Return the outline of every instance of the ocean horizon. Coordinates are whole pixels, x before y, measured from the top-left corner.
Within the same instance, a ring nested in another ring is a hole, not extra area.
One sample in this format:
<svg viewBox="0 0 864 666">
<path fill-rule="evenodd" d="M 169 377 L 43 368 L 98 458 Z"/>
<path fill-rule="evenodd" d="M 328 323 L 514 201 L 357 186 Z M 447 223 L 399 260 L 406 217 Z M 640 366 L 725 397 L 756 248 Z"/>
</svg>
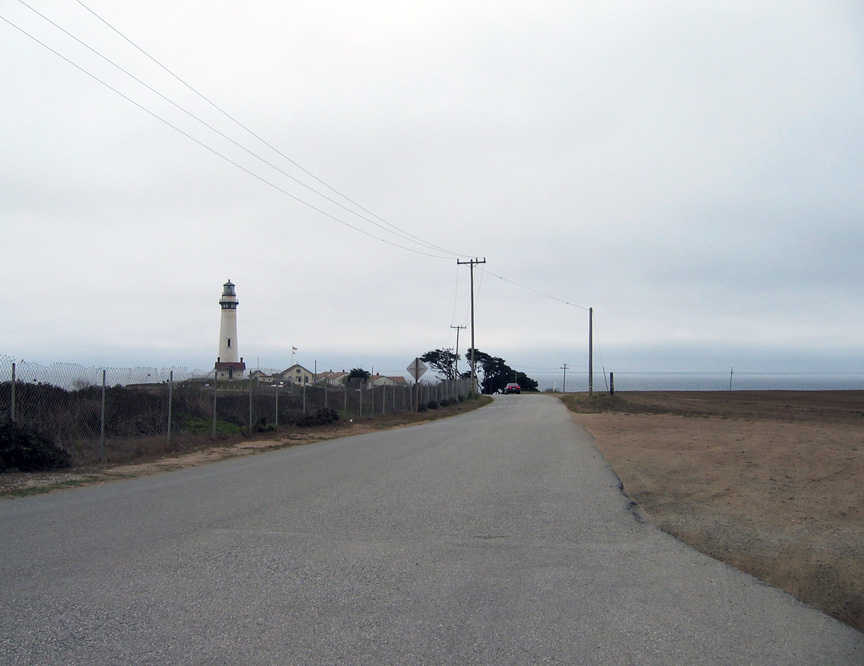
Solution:
<svg viewBox="0 0 864 666">
<path fill-rule="evenodd" d="M 731 375 L 731 390 L 864 390 L 864 373 L 774 373 L 736 372 Z M 730 373 L 678 372 L 614 372 L 614 391 L 713 391 L 730 390 Z M 566 392 L 588 392 L 587 372 L 572 377 L 567 375 Z M 564 388 L 562 377 L 537 379 L 540 391 L 555 390 L 560 391 Z M 594 373 L 593 389 L 596 393 L 609 391 L 609 373 Z"/>
</svg>

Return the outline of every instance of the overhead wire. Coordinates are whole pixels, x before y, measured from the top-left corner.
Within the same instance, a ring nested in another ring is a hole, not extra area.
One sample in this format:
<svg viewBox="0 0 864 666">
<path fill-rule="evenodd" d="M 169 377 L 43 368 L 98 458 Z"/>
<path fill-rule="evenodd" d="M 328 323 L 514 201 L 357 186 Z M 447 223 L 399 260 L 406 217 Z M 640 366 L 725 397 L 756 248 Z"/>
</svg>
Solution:
<svg viewBox="0 0 864 666">
<path fill-rule="evenodd" d="M 591 308 L 570 302 L 555 296 L 504 277 L 487 270 L 490 275 L 501 280 L 522 288 L 533 292 L 561 303 L 587 311 Z"/>
<path fill-rule="evenodd" d="M 425 250 L 430 250 L 457 257 L 470 255 L 453 251 L 431 243 L 393 224 L 364 207 L 329 184 L 299 164 L 214 102 L 167 67 L 80 0 L 75 0 L 79 5 L 160 68 L 255 139 L 311 178 L 365 214 L 360 214 L 297 178 L 237 141 L 177 103 L 78 38 L 61 26 L 22 0 L 18 0 L 22 5 L 144 87 L 179 110 L 248 154 L 304 188 L 343 210 L 384 231 L 393 234 L 404 241 L 422 246 L 424 250 L 406 246 L 381 237 L 346 221 L 299 197 L 237 162 L 179 127 L 100 78 L 8 19 L 0 16 L 3 21 L 113 92 L 205 149 L 286 196 L 316 212 L 355 231 L 394 247 L 426 256 L 444 259 L 448 258 Z M 511 284 L 567 305 L 585 310 L 590 309 L 488 271 L 490 275 Z M 481 273 L 476 298 L 479 298 L 485 268 Z M 458 295 L 458 268 L 456 289 Z"/>
<path fill-rule="evenodd" d="M 479 276 L 476 294 L 474 298 L 475 302 L 475 310 L 479 303 L 479 299 L 482 287 L 483 281 L 483 277 L 485 273 L 485 263 L 481 264 L 478 264 L 479 270 L 480 275 Z"/>
<path fill-rule="evenodd" d="M 592 330 L 594 339 L 596 342 L 596 346 L 598 354 L 600 357 L 602 371 L 607 390 L 609 390 L 609 383 L 605 367 L 605 360 L 603 356 L 596 324 L 596 316 L 593 320 Z"/>
<path fill-rule="evenodd" d="M 451 316 L 451 326 L 455 319 L 456 311 L 458 300 L 459 279 L 460 267 L 457 262 L 456 269 L 455 289 L 453 310 Z"/>
<path fill-rule="evenodd" d="M 283 154 L 192 87 L 147 53 L 79 0 L 79 4 L 146 56 L 229 119 L 315 180 L 367 214 L 382 221 L 387 227 L 339 202 L 300 180 L 237 141 L 160 92 L 83 41 L 24 1 L 18 0 L 22 5 L 106 62 L 188 116 L 256 159 L 320 197 L 385 232 L 393 234 L 407 242 L 417 244 L 425 249 L 450 255 L 454 257 L 467 256 L 430 243 L 368 211 Z M 114 87 L 5 17 L 0 17 L 8 24 L 70 64 L 157 119 L 244 171 L 310 208 L 361 233 L 396 247 L 432 257 L 448 258 L 427 252 L 422 252 L 379 237 L 345 221 L 294 195 L 241 165 L 191 135 Z"/>
<path fill-rule="evenodd" d="M 183 79 L 120 31 L 80 0 L 75 0 L 78 4 L 176 80 L 200 98 L 264 145 L 307 175 L 360 210 L 399 232 L 401 234 L 431 248 L 455 256 L 470 256 L 466 254 L 454 252 L 428 242 L 393 224 L 364 207 L 305 168 L 251 129 Z"/>
<path fill-rule="evenodd" d="M 146 107 L 68 58 L 1 15 L 0 19 L 44 47 L 80 71 L 136 106 L 140 109 L 210 152 L 265 184 L 314 211 L 332 220 L 369 237 L 397 248 L 425 256 L 442 259 L 452 259 L 442 255 L 426 252 L 399 244 L 376 235 L 344 220 L 304 200 L 247 168 L 203 142 Z"/>
</svg>

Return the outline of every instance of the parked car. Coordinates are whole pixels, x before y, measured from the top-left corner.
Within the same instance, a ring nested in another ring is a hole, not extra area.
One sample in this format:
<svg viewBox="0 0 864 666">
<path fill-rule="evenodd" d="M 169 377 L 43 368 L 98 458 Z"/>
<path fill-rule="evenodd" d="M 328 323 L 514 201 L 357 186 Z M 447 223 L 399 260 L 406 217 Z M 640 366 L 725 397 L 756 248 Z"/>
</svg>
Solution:
<svg viewBox="0 0 864 666">
<path fill-rule="evenodd" d="M 513 393 L 520 394 L 521 392 L 521 387 L 516 383 L 510 383 L 505 386 L 504 393 L 509 394 Z"/>
</svg>

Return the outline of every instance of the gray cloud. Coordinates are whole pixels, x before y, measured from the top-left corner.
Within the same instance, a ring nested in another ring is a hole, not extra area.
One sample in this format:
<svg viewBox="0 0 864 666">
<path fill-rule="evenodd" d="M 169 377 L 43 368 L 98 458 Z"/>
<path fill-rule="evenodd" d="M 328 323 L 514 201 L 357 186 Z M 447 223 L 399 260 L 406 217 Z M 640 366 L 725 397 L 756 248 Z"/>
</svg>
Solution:
<svg viewBox="0 0 864 666">
<path fill-rule="evenodd" d="M 864 368 L 856 332 L 861 330 L 862 147 L 864 21 L 860 8 L 849 2 L 767 4 L 544 2 L 527 7 L 460 3 L 364 4 L 333 2 L 285 5 L 265 2 L 91 7 L 154 56 L 293 160 L 383 219 L 432 244 L 489 260 L 478 274 L 478 347 L 542 367 L 584 362 L 587 312 L 536 292 L 595 309 L 603 355 L 620 369 L 697 369 L 738 358 L 757 366 L 769 354 L 771 368 Z M 1 22 L 0 82 L 11 94 L 1 109 L 6 130 L 0 140 L 0 226 L 5 248 L 0 278 L 9 286 L 0 352 L 45 360 L 208 366 L 215 355 L 220 287 L 229 276 L 238 285 L 241 346 L 249 357 L 278 368 L 289 360 L 292 344 L 321 359 L 395 365 L 426 349 L 456 344 L 451 325 L 466 323 L 468 274 L 452 257 L 434 258 L 392 247 L 345 225 L 420 249 L 303 188 L 286 173 L 351 208 L 350 204 L 236 126 L 79 7 L 43 0 L 39 10 L 230 138 L 220 137 L 13 3 L 1 13 L 207 147 L 177 132 Z M 281 174 L 230 141 L 277 165 Z"/>
</svg>

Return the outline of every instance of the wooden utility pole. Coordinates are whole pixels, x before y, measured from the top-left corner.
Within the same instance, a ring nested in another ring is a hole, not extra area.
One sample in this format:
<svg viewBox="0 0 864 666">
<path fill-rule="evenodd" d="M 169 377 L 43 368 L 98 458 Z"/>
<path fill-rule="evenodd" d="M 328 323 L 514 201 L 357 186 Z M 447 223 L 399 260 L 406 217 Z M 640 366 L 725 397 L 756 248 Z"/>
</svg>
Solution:
<svg viewBox="0 0 864 666">
<path fill-rule="evenodd" d="M 414 412 L 419 411 L 419 376 L 420 378 L 419 365 L 420 361 L 419 357 L 415 357 L 414 364 L 414 370 L 413 375 L 415 379 L 414 392 Z"/>
<path fill-rule="evenodd" d="M 454 371 L 455 375 L 454 379 L 458 379 L 458 365 L 459 343 L 459 334 L 461 329 L 465 329 L 465 326 L 455 326 L 451 325 L 450 328 L 456 328 L 457 332 L 456 348 L 454 360 Z"/>
<path fill-rule="evenodd" d="M 588 383 L 589 395 L 593 395 L 593 307 L 589 309 L 589 366 Z"/>
<path fill-rule="evenodd" d="M 563 371 L 563 383 L 562 392 L 566 394 L 566 372 L 568 368 L 568 366 L 565 362 L 562 367 Z"/>
<path fill-rule="evenodd" d="M 464 265 L 466 264 L 470 266 L 470 283 L 471 295 L 470 299 L 471 319 L 471 353 L 470 357 L 471 373 L 471 384 L 473 393 L 477 394 L 477 383 L 475 363 L 475 336 L 474 313 L 474 268 L 475 264 L 486 264 L 486 259 L 475 259 L 464 261 L 457 260 L 457 265 Z"/>
</svg>

